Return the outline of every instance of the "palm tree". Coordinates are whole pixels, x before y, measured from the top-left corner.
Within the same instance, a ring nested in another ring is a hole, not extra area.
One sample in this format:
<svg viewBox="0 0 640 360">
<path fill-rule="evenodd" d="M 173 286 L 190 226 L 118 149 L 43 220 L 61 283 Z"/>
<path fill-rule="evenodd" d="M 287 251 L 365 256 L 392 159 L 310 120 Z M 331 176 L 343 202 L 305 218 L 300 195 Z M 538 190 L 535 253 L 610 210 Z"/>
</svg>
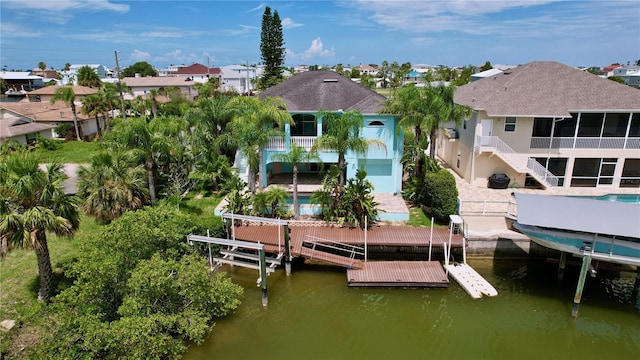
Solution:
<svg viewBox="0 0 640 360">
<path fill-rule="evenodd" d="M 83 106 L 81 110 L 83 114 L 96 117 L 95 118 L 98 136 L 102 136 L 102 129 L 100 125 L 99 116 L 107 113 L 108 111 L 107 104 L 105 104 L 102 98 L 99 94 L 92 94 L 85 97 L 81 100 Z"/>
<path fill-rule="evenodd" d="M 181 143 L 177 139 L 188 131 L 187 122 L 176 118 L 169 119 L 161 117 L 148 122 L 145 118 L 137 117 L 119 121 L 105 137 L 105 142 L 113 148 L 132 149 L 143 159 L 145 169 L 147 173 L 147 182 L 151 203 L 155 204 L 157 199 L 156 192 L 156 170 L 159 165 L 171 171 L 177 164 L 172 160 L 181 158 L 188 149 Z"/>
<path fill-rule="evenodd" d="M 90 167 L 80 167 L 78 174 L 78 196 L 84 200 L 82 208 L 87 215 L 95 216 L 98 221 L 104 223 L 109 223 L 127 211 L 138 209 L 149 202 L 149 193 L 145 179 L 145 168 L 139 164 L 136 157 L 130 152 L 119 150 L 99 152 L 92 157 Z"/>
<path fill-rule="evenodd" d="M 16 247 L 32 247 L 36 254 L 40 279 L 40 286 L 38 292 L 38 300 L 48 301 L 51 292 L 52 270 L 46 232 L 50 231 L 60 235 L 71 236 L 79 224 L 79 219 L 76 196 L 64 193 L 63 181 L 66 177 L 60 163 L 53 163 L 48 165 L 45 170 L 40 168 L 35 154 L 25 151 L 18 151 L 0 159 L 0 230 L 2 246 L 2 255 Z"/>
<path fill-rule="evenodd" d="M 111 83 L 103 83 L 102 87 L 99 89 L 98 94 L 101 100 L 109 110 L 110 117 L 113 119 L 113 115 L 114 105 L 117 106 L 117 102 L 119 97 L 118 89 L 117 86 Z M 111 126 L 107 120 L 107 130 Z"/>
<path fill-rule="evenodd" d="M 150 100 L 151 104 L 151 109 L 154 120 L 158 117 L 158 104 L 157 97 L 161 95 L 159 91 L 156 89 L 150 89 L 148 93 L 148 99 Z"/>
<path fill-rule="evenodd" d="M 79 68 L 77 74 L 77 84 L 81 86 L 85 86 L 93 88 L 94 87 L 99 87 L 103 84 L 97 72 L 89 66 L 86 65 Z"/>
<path fill-rule="evenodd" d="M 64 86 L 57 88 L 51 100 L 52 105 L 57 101 L 62 101 L 68 104 L 71 108 L 73 119 L 77 140 L 79 141 L 81 140 L 78 126 L 76 106 L 75 103 L 75 93 L 72 86 Z"/>
<path fill-rule="evenodd" d="M 230 100 L 227 106 L 234 111 L 235 117 L 234 122 L 243 122 L 253 124 L 249 126 L 258 134 L 243 133 L 254 142 L 249 145 L 247 150 L 256 151 L 257 155 L 256 163 L 259 164 L 258 169 L 258 188 L 262 189 L 264 176 L 263 171 L 263 154 L 262 147 L 267 144 L 271 137 L 284 135 L 283 129 L 285 124 L 293 124 L 293 119 L 287 110 L 284 102 L 281 98 L 273 97 L 268 97 L 262 100 L 254 97 L 235 97 Z M 252 155 L 245 153 L 245 156 L 252 156 Z"/>
<path fill-rule="evenodd" d="M 298 185 L 298 164 L 304 161 L 308 161 L 313 158 L 319 161 L 319 157 L 306 151 L 306 149 L 300 146 L 295 143 L 291 143 L 290 151 L 287 153 L 279 153 L 272 156 L 273 160 L 287 163 L 292 165 L 292 175 L 293 197 L 293 201 L 294 215 L 296 218 L 300 215 L 299 210 Z"/>
<path fill-rule="evenodd" d="M 429 93 L 411 84 L 397 90 L 392 98 L 388 99 L 384 104 L 381 114 L 390 114 L 399 118 L 398 126 L 411 128 L 415 137 L 415 153 L 413 154 L 416 174 L 423 174 L 425 156 L 424 152 L 428 146 L 426 139 L 423 135 L 424 131 L 429 131 L 430 126 L 433 122 L 433 109 L 437 107 L 434 97 Z"/>
<path fill-rule="evenodd" d="M 387 150 L 384 142 L 377 139 L 366 139 L 362 138 L 360 132 L 364 122 L 364 117 L 358 110 L 350 110 L 344 113 L 335 113 L 324 111 L 318 112 L 318 117 L 322 119 L 324 127 L 326 123 L 326 133 L 317 139 L 312 148 L 311 152 L 316 155 L 319 150 L 332 150 L 338 152 L 339 184 L 345 186 L 345 179 L 346 165 L 345 156 L 348 151 L 352 151 L 359 155 L 364 155 L 370 146 Z"/>
<path fill-rule="evenodd" d="M 430 157 L 435 160 L 437 130 L 443 125 L 447 123 L 452 122 L 459 126 L 465 119 L 471 116 L 473 110 L 469 106 L 456 104 L 454 103 L 455 84 L 449 86 L 427 87 L 423 88 L 429 93 L 428 97 L 434 99 L 433 103 L 433 112 L 430 118 L 429 130 L 430 132 Z"/>
</svg>

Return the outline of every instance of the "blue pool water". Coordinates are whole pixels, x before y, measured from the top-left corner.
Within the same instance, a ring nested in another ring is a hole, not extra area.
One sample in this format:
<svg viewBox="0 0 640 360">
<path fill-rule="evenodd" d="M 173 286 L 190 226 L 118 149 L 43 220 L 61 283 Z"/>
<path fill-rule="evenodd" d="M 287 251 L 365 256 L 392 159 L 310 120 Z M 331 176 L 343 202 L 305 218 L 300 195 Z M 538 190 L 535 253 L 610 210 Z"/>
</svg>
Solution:
<svg viewBox="0 0 640 360">
<path fill-rule="evenodd" d="M 579 196 L 580 198 L 595 199 L 595 200 L 610 201 L 629 203 L 640 203 L 640 194 L 607 194 L 600 196 Z"/>
</svg>

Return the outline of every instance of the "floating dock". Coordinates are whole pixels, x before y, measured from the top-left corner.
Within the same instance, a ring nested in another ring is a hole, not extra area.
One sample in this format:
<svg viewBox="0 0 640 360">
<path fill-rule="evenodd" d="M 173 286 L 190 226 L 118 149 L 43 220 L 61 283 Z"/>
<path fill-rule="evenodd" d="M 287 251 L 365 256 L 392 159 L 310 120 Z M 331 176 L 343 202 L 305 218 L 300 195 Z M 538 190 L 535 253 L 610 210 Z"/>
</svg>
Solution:
<svg viewBox="0 0 640 360">
<path fill-rule="evenodd" d="M 489 296 L 496 296 L 498 293 L 496 289 L 487 281 L 470 266 L 466 264 L 455 263 L 455 264 L 444 265 L 444 267 L 448 272 L 460 285 L 469 295 L 476 299 L 480 298 L 484 295 Z"/>
<path fill-rule="evenodd" d="M 440 263 L 436 261 L 370 261 L 363 264 L 363 269 L 347 269 L 347 276 L 348 286 L 353 287 L 428 287 L 443 288 L 448 286 L 450 282 Z"/>
</svg>

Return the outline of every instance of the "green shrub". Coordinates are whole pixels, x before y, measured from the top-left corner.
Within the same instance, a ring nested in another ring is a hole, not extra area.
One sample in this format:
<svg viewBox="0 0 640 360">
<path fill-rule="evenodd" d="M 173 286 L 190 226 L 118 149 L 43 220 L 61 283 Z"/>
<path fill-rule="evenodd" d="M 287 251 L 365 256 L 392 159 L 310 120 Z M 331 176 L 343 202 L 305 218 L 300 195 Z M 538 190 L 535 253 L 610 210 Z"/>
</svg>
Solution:
<svg viewBox="0 0 640 360">
<path fill-rule="evenodd" d="M 456 212 L 458 193 L 454 176 L 445 169 L 441 169 L 436 172 L 428 172 L 425 177 L 424 184 L 424 198 L 427 206 L 431 208 L 431 213 L 437 221 L 444 222 L 448 221 L 448 216 Z"/>
</svg>

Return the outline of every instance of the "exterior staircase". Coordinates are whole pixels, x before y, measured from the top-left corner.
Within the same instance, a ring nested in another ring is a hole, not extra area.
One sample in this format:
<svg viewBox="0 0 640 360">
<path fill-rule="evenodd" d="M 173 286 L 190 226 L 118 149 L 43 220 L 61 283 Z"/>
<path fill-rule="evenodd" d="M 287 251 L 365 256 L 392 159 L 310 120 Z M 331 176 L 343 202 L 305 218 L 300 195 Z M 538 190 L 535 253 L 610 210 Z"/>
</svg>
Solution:
<svg viewBox="0 0 640 360">
<path fill-rule="evenodd" d="M 558 178 L 550 172 L 533 158 L 529 157 L 525 154 L 518 153 L 497 137 L 493 136 L 478 136 L 476 149 L 480 152 L 490 152 L 496 155 L 517 172 L 523 174 L 528 174 L 546 188 L 552 188 L 558 185 Z"/>
</svg>

